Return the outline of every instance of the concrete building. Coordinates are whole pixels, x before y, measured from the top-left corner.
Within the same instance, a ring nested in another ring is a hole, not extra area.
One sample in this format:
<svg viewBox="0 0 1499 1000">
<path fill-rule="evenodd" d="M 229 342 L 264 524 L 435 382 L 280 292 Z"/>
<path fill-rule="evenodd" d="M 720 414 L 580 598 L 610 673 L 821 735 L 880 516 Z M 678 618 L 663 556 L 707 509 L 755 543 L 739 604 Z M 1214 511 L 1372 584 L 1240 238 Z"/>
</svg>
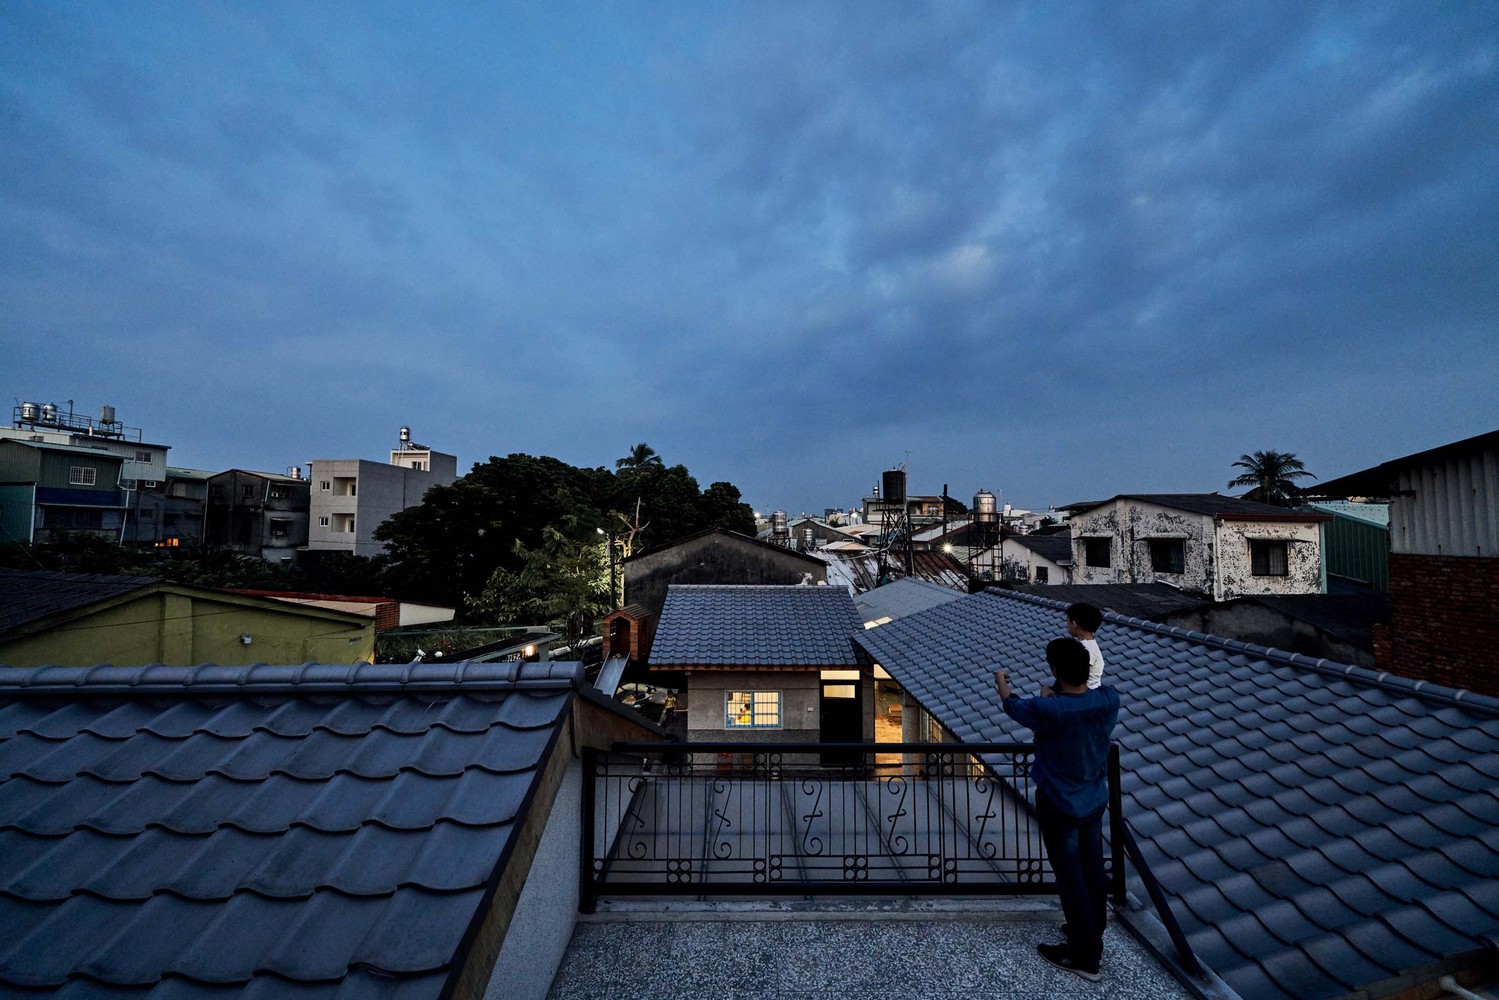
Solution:
<svg viewBox="0 0 1499 1000">
<path fill-rule="evenodd" d="M 452 483 L 457 477 L 457 457 L 411 442 L 408 428 L 401 428 L 401 446 L 391 451 L 388 465 L 360 459 L 321 459 L 310 462 L 311 501 L 307 548 L 314 551 L 342 551 L 367 557 L 382 554 L 386 547 L 374 538 L 375 529 L 392 515 L 420 503 L 428 488 Z"/>
<path fill-rule="evenodd" d="M 121 540 L 129 507 L 127 493 L 120 488 L 122 459 L 110 452 L 45 441 L 0 438 L 0 540 L 13 543 L 42 544 L 57 540 L 64 534 L 92 535 L 115 543 Z"/>
<path fill-rule="evenodd" d="M 226 548 L 239 553 L 258 556 L 272 563 L 290 563 L 295 561 L 297 549 L 306 545 L 308 540 L 309 482 L 296 476 L 233 469 L 213 476 L 208 480 L 208 499 L 205 513 L 204 544 L 209 547 Z"/>
<path fill-rule="evenodd" d="M 1107 501 L 1071 505 L 1072 583 L 1086 584 L 1163 582 L 1222 601 L 1246 595 L 1325 593 L 1321 552 L 1321 527 L 1332 515 L 1297 511 L 1216 494 L 1118 495 Z"/>
<path fill-rule="evenodd" d="M 164 480 L 149 484 L 144 481 L 133 510 L 129 512 L 130 522 L 125 539 L 139 545 L 167 548 L 198 546 L 202 544 L 209 482 L 214 472 L 168 466 Z"/>
</svg>

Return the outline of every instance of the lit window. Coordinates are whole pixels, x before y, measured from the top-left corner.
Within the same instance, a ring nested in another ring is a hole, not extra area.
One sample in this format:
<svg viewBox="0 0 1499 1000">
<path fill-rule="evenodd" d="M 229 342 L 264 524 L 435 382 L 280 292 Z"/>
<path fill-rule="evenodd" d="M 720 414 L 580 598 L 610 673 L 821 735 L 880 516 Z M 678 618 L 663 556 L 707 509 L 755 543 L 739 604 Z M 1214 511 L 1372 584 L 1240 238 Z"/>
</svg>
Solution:
<svg viewBox="0 0 1499 1000">
<path fill-rule="evenodd" d="M 1087 566 L 1097 568 L 1111 568 L 1111 537 L 1089 537 L 1084 539 L 1084 558 Z"/>
<path fill-rule="evenodd" d="M 1252 576 L 1284 576 L 1288 574 L 1288 549 L 1287 542 L 1283 540 L 1249 540 Z"/>
<path fill-rule="evenodd" d="M 781 728 L 781 691 L 730 691 L 725 693 L 725 728 Z"/>
<path fill-rule="evenodd" d="M 1180 539 L 1158 539 L 1148 539 L 1153 571 L 1157 573 L 1180 574 L 1184 573 L 1184 541 Z"/>
<path fill-rule="evenodd" d="M 69 485 L 92 486 L 97 484 L 97 470 L 86 467 L 71 467 L 69 474 Z"/>
</svg>

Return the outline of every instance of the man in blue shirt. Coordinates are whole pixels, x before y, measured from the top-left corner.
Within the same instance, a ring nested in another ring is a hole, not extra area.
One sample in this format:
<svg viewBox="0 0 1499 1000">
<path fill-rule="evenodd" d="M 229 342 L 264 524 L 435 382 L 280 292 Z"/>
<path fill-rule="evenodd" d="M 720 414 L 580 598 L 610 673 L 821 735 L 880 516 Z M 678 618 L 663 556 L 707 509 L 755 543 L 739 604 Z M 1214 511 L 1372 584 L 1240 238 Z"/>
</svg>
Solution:
<svg viewBox="0 0 1499 1000">
<path fill-rule="evenodd" d="M 1120 698 L 1110 686 L 1088 689 L 1089 654 L 1075 638 L 1052 640 L 1045 652 L 1055 680 L 1053 694 L 1021 699 L 1010 688 L 1006 671 L 994 672 L 1004 713 L 1033 732 L 1036 749 L 1031 775 L 1034 784 L 1037 822 L 1059 889 L 1064 918 L 1065 944 L 1039 944 L 1036 951 L 1053 965 L 1092 981 L 1099 981 L 1107 894 L 1102 845 L 1102 815 L 1108 801 L 1106 770 L 1111 735 L 1119 714 Z"/>
</svg>

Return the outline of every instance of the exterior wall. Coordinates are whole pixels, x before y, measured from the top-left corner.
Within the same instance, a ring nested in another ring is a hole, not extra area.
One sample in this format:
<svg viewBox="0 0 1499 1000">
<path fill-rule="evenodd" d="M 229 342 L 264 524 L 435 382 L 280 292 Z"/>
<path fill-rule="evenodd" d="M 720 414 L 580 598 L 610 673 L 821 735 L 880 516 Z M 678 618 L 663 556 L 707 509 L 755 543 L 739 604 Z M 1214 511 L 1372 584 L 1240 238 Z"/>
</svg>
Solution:
<svg viewBox="0 0 1499 1000">
<path fill-rule="evenodd" d="M 1390 533 L 1389 529 L 1360 518 L 1341 515 L 1334 511 L 1324 511 L 1333 513 L 1334 519 L 1325 526 L 1324 547 L 1327 572 L 1364 583 L 1377 590 L 1385 591 L 1389 590 L 1389 575 Z"/>
<path fill-rule="evenodd" d="M 802 671 L 738 671 L 694 670 L 688 674 L 688 700 L 687 727 L 689 741 L 800 742 L 817 742 L 820 737 L 819 705 L 821 693 L 820 670 L 810 669 Z M 782 729 L 727 729 L 724 724 L 724 693 L 731 690 L 782 691 Z M 872 702 L 872 691 L 865 695 Z M 869 724 L 872 731 L 872 714 Z"/>
<path fill-rule="evenodd" d="M 1073 562 L 1072 584 L 1143 583 L 1162 582 L 1221 601 L 1248 595 L 1322 593 L 1325 589 L 1322 578 L 1320 531 L 1317 522 L 1261 521 L 1218 519 L 1211 515 L 1177 510 L 1146 502 L 1122 500 L 1074 515 L 1072 519 Z M 1287 541 L 1287 573 L 1282 576 L 1254 576 L 1251 564 L 1249 540 Z M 1180 540 L 1183 554 L 1182 573 L 1157 572 L 1152 565 L 1151 541 L 1157 539 Z M 1110 567 L 1088 566 L 1086 538 L 1110 538 Z"/>
<path fill-rule="evenodd" d="M 129 666 L 157 663 L 178 666 L 201 664 L 244 665 L 256 663 L 348 663 L 371 660 L 374 648 L 373 621 L 353 624 L 342 616 L 306 615 L 169 591 L 157 591 L 107 607 L 44 633 L 0 642 L 0 663 L 13 666 L 87 666 L 102 663 Z M 242 644 L 240 635 L 251 635 L 251 645 Z"/>
<path fill-rule="evenodd" d="M 392 452 L 392 465 L 358 459 L 316 460 L 309 464 L 310 512 L 307 544 L 309 549 L 345 551 L 364 556 L 373 556 L 385 552 L 385 545 L 374 540 L 375 529 L 392 515 L 420 503 L 427 490 L 433 486 L 451 483 L 455 478 L 456 458 L 434 452 Z M 440 467 L 435 472 L 394 464 L 398 455 L 405 461 L 431 463 Z M 329 490 L 321 489 L 324 482 L 329 483 Z"/>
<path fill-rule="evenodd" d="M 310 499 L 308 481 L 278 476 L 272 477 L 242 470 L 230 470 L 208 479 L 208 497 L 205 509 L 204 540 L 207 545 L 259 556 L 269 562 L 286 562 L 295 560 L 295 550 L 307 544 Z"/>
<path fill-rule="evenodd" d="M 1336 662 L 1375 668 L 1373 649 L 1361 647 L 1332 635 L 1306 622 L 1295 619 L 1251 599 L 1203 606 L 1162 616 L 1159 620 L 1165 624 Z"/>
<path fill-rule="evenodd" d="M 1456 456 L 1415 464 L 1399 470 L 1390 507 L 1391 553 L 1491 558 L 1499 557 L 1499 450 L 1487 446 Z"/>
<path fill-rule="evenodd" d="M 1391 620 L 1388 631 L 1376 630 L 1376 659 L 1380 667 L 1400 675 L 1499 697 L 1499 566 L 1499 558 L 1392 554 L 1390 565 Z"/>
<path fill-rule="evenodd" d="M 576 759 L 567 765 L 485 992 L 484 1000 L 545 1000 L 571 940 L 579 908 L 579 886 L 582 768 Z"/>
<path fill-rule="evenodd" d="M 987 549 L 975 556 L 973 563 L 979 579 L 994 580 L 1009 579 L 1005 574 L 1006 569 L 1017 569 L 1023 571 L 1023 579 L 1009 582 L 1064 584 L 1071 582 L 1071 568 L 1062 566 L 1043 556 L 1012 538 L 1005 538 L 996 546 Z M 1046 568 L 1046 581 L 1037 580 L 1037 568 Z M 992 574 L 985 578 L 984 573 Z"/>
<path fill-rule="evenodd" d="M 1209 515 L 1180 511 L 1151 504 L 1125 500 L 1113 503 L 1074 515 L 1070 522 L 1073 545 L 1073 570 L 1070 582 L 1077 584 L 1140 583 L 1164 582 L 1195 592 L 1214 594 L 1213 541 L 1213 518 Z M 1156 573 L 1152 568 L 1150 539 L 1180 539 L 1183 543 L 1183 573 Z M 1085 539 L 1089 537 L 1110 537 L 1110 568 L 1088 566 Z"/>
<path fill-rule="evenodd" d="M 128 537 L 143 545 L 171 542 L 183 546 L 196 546 L 202 544 L 208 480 L 202 475 L 175 475 L 169 468 L 166 479 L 155 486 L 141 489 L 133 515 L 133 528 Z"/>
<path fill-rule="evenodd" d="M 669 584 L 798 584 L 808 572 L 812 574 L 814 583 L 826 583 L 826 564 L 819 560 L 725 533 L 713 532 L 658 550 L 631 558 L 624 563 L 624 603 L 643 605 L 659 618 Z"/>
<path fill-rule="evenodd" d="M 1324 592 L 1320 540 L 1321 533 L 1318 523 L 1266 522 L 1222 520 L 1218 523 L 1215 535 L 1216 573 L 1212 594 L 1215 600 L 1223 601 L 1243 596 L 1313 594 Z M 1252 574 L 1250 539 L 1287 542 L 1287 573 L 1282 576 L 1256 576 Z"/>
</svg>

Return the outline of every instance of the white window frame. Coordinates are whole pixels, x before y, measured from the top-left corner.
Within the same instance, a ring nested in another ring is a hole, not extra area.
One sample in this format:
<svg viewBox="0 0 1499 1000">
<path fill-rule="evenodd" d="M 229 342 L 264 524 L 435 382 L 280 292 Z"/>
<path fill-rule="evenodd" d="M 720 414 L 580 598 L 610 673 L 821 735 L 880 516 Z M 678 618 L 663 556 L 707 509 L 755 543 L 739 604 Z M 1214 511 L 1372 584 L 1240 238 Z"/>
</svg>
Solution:
<svg viewBox="0 0 1499 1000">
<path fill-rule="evenodd" d="M 319 485 L 319 492 L 330 492 L 332 487 L 331 481 L 327 480 L 320 480 Z"/>
<path fill-rule="evenodd" d="M 724 729 L 783 729 L 783 693 L 779 690 L 725 690 L 724 695 Z"/>
<path fill-rule="evenodd" d="M 319 516 L 319 527 L 330 527 L 330 516 L 326 515 Z"/>
<path fill-rule="evenodd" d="M 97 486 L 97 470 L 90 467 L 72 466 L 69 471 L 69 485 L 76 486 Z"/>
</svg>

